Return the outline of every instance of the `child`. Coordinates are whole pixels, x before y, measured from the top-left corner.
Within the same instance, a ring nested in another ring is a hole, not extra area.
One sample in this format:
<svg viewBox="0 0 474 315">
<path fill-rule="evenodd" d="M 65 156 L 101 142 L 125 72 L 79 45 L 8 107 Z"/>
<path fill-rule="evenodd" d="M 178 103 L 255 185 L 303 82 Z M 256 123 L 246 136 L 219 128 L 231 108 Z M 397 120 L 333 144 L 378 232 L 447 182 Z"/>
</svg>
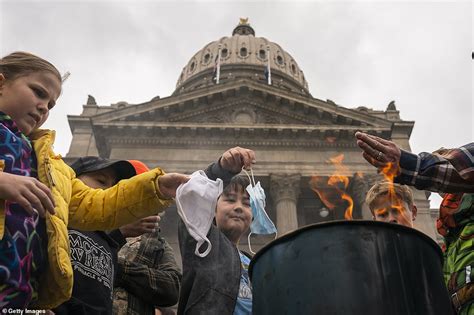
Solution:
<svg viewBox="0 0 474 315">
<path fill-rule="evenodd" d="M 182 275 L 180 269 L 177 265 L 172 248 L 166 240 L 161 236 L 160 230 L 155 224 L 152 231 L 146 231 L 137 224 L 131 224 L 120 228 L 121 234 L 126 238 L 126 242 L 119 251 L 116 276 L 114 286 L 113 315 L 128 314 L 155 315 L 155 307 L 171 306 L 176 304 L 178 300 L 181 279 Z M 137 174 L 149 171 L 148 167 L 142 162 L 135 160 L 130 160 Z"/>
<path fill-rule="evenodd" d="M 74 272 L 73 290 L 71 299 L 53 310 L 55 314 L 112 314 L 112 295 L 117 267 L 117 253 L 126 242 L 126 238 L 131 232 L 140 234 L 154 231 L 159 218 L 158 216 L 151 216 L 119 228 L 109 233 L 102 231 L 85 231 L 69 229 L 69 239 L 72 265 Z M 72 163 L 71 167 L 76 174 L 77 178 L 91 188 L 107 189 L 115 185 L 121 180 L 131 178 L 137 174 L 133 164 L 126 160 L 113 161 L 103 158 L 90 156 L 80 158 Z M 179 279 L 180 275 L 179 270 L 175 286 L 179 287 Z"/>
<path fill-rule="evenodd" d="M 439 217 L 437 221 L 437 230 L 444 237 L 445 243 L 443 271 L 446 284 L 451 297 L 455 314 L 474 314 L 474 287 L 472 283 L 474 279 L 474 274 L 471 274 L 471 269 L 474 264 L 474 253 L 472 249 L 472 241 L 474 233 L 474 194 L 445 194 L 440 207 Z M 366 201 L 376 221 L 390 222 L 412 227 L 416 216 L 416 207 L 413 202 L 412 192 L 407 186 L 393 183 L 393 190 L 396 196 L 395 202 L 388 197 L 390 186 L 389 182 L 381 182 L 374 185 L 367 194 Z"/>
<path fill-rule="evenodd" d="M 407 186 L 389 182 L 387 181 L 383 181 L 375 184 L 368 192 L 366 196 L 366 202 L 373 216 L 373 219 L 377 221 L 389 222 L 404 225 L 409 227 L 413 227 L 413 221 L 415 220 L 417 212 L 417 208 L 414 203 L 412 190 Z"/>
<path fill-rule="evenodd" d="M 237 248 L 240 240 L 248 231 L 252 221 L 252 212 L 249 197 L 246 188 L 249 184 L 248 178 L 243 176 L 234 176 L 218 198 L 215 213 L 215 224 L 211 225 L 207 237 L 212 246 L 208 255 L 202 258 L 195 254 L 196 242 L 189 233 L 181 220 L 179 227 L 179 241 L 183 264 L 183 276 L 178 309 L 178 314 L 251 314 L 252 302 L 252 293 L 248 273 L 249 258 Z M 211 179 L 216 179 L 207 170 L 206 175 Z"/>
<path fill-rule="evenodd" d="M 25 52 L 15 52 L 0 59 L 0 166 L 3 170 L 0 174 L 0 198 L 5 201 L 0 207 L 0 308 L 23 309 L 30 305 L 39 308 L 52 308 L 69 299 L 72 289 L 73 274 L 69 254 L 67 227 L 85 230 L 99 230 L 112 229 L 137 220 L 169 206 L 178 186 L 188 180 L 188 176 L 180 174 L 165 174 L 158 168 L 120 183 L 107 190 L 91 189 L 76 178 L 74 172 L 52 151 L 55 132 L 39 129 L 47 118 L 61 92 L 61 77 L 57 69 L 46 60 Z"/>
</svg>

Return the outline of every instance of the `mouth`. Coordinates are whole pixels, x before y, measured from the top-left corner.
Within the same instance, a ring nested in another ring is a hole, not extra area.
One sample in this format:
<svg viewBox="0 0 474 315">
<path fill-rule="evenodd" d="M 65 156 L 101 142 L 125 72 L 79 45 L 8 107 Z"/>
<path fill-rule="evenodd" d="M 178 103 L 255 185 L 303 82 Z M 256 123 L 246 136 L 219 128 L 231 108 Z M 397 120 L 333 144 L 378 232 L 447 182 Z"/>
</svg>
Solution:
<svg viewBox="0 0 474 315">
<path fill-rule="evenodd" d="M 242 221 L 243 223 L 244 219 L 242 217 L 238 216 L 231 216 L 230 218 L 233 220 L 238 221 Z"/>
<path fill-rule="evenodd" d="M 29 113 L 28 115 L 34 119 L 36 125 L 37 124 L 41 121 L 41 116 L 37 114 L 33 113 Z"/>
</svg>

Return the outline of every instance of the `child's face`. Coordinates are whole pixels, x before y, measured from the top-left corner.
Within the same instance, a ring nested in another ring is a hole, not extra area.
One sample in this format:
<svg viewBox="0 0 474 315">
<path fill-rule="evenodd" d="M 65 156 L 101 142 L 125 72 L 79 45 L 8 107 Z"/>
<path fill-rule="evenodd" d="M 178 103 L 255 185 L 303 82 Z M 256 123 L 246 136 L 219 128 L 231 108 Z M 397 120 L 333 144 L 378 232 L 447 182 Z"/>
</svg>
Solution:
<svg viewBox="0 0 474 315">
<path fill-rule="evenodd" d="M 111 187 L 115 185 L 117 181 L 117 174 L 115 170 L 111 167 L 106 168 L 101 170 L 85 173 L 78 176 L 81 181 L 88 186 L 95 189 L 106 189 Z"/>
<path fill-rule="evenodd" d="M 19 128 L 25 135 L 29 135 L 32 131 L 38 128 L 45 122 L 49 115 L 49 111 L 54 105 L 61 92 L 61 84 L 54 74 L 46 71 L 41 72 L 35 72 L 28 75 L 18 77 L 12 80 L 7 80 L 0 73 L 0 110 L 9 115 Z"/>
<path fill-rule="evenodd" d="M 397 197 L 391 198 L 387 195 L 381 195 L 374 199 L 371 205 L 371 209 L 374 215 L 374 220 L 379 221 L 394 223 L 404 225 L 409 227 L 413 227 L 413 222 L 416 215 L 416 208 L 414 205 L 411 209 L 406 202 L 401 199 Z"/>
<path fill-rule="evenodd" d="M 252 219 L 252 214 L 249 197 L 247 193 L 242 193 L 239 189 L 238 191 L 232 190 L 230 193 L 221 195 L 217 201 L 216 216 L 216 222 L 219 229 L 231 239 L 231 241 L 238 241 L 243 234 L 249 229 Z"/>
</svg>

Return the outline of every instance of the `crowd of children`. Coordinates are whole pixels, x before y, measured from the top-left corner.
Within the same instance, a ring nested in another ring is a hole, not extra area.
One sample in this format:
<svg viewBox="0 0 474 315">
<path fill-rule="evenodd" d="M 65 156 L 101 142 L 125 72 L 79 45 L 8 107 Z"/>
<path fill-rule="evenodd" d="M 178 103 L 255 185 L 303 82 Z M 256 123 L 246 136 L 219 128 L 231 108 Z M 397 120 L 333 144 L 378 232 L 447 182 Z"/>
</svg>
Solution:
<svg viewBox="0 0 474 315">
<path fill-rule="evenodd" d="M 251 256 L 237 248 L 239 241 L 258 220 L 254 218 L 268 218 L 260 204 L 265 198 L 260 186 L 239 174 L 242 168 L 250 168 L 256 159 L 253 150 L 236 147 L 224 152 L 218 160 L 202 171 L 189 175 L 174 173 L 165 174 L 160 168 L 150 170 L 140 161 L 112 161 L 96 157 L 83 157 L 69 167 L 53 151 L 54 131 L 40 129 L 61 93 L 62 78 L 58 70 L 48 61 L 26 52 L 16 52 L 0 58 L 0 197 L 3 201 L 0 206 L 0 309 L 43 309 L 60 314 L 154 314 L 155 308 L 171 306 L 178 302 L 178 314 L 252 314 L 252 288 L 247 271 Z M 440 153 L 415 155 L 402 150 L 393 142 L 358 132 L 356 138 L 366 160 L 377 168 L 394 167 L 395 183 L 380 182 L 370 189 L 366 200 L 374 219 L 412 227 L 417 213 L 411 191 L 405 184 L 421 189 L 447 193 L 442 203 L 437 228 L 446 239 L 445 264 L 445 277 L 455 312 L 462 314 L 474 314 L 474 293 L 471 270 L 474 258 L 472 249 L 473 233 L 474 144 Z M 159 216 L 172 202 L 175 197 L 181 219 L 178 228 L 180 250 L 183 263 L 182 274 L 175 260 L 170 246 L 159 234 Z"/>
</svg>

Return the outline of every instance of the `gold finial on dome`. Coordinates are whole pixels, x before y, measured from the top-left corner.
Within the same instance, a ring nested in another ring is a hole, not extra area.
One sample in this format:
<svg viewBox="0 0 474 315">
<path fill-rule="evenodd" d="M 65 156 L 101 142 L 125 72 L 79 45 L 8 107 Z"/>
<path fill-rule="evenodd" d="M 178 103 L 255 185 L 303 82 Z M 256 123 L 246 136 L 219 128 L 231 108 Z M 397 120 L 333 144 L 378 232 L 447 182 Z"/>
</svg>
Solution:
<svg viewBox="0 0 474 315">
<path fill-rule="evenodd" d="M 234 29 L 232 33 L 233 37 L 235 35 L 251 35 L 255 36 L 255 32 L 248 22 L 249 18 L 247 16 L 246 18 L 240 17 L 239 19 L 239 23 Z"/>
<path fill-rule="evenodd" d="M 239 20 L 239 25 L 249 25 L 248 21 L 249 19 L 248 17 L 244 18 L 241 17 L 239 18 L 240 22 Z"/>
</svg>

